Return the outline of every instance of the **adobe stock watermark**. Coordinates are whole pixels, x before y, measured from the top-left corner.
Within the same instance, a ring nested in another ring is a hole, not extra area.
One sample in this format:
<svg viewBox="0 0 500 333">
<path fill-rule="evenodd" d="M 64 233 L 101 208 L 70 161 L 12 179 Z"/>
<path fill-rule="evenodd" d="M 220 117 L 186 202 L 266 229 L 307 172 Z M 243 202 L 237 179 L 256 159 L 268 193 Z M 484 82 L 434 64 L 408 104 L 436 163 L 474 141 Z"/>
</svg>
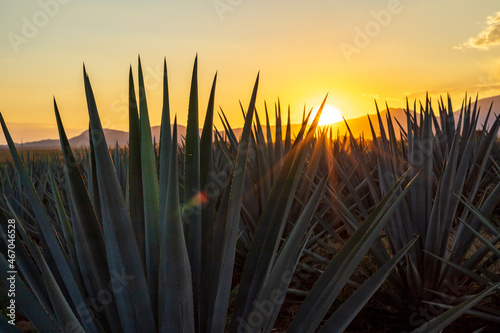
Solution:
<svg viewBox="0 0 500 333">
<path fill-rule="evenodd" d="M 254 301 L 252 311 L 247 315 L 245 320 L 241 317 L 236 318 L 238 325 L 237 333 L 251 333 L 260 332 L 266 324 L 274 325 L 277 318 L 276 317 L 285 301 L 286 296 L 289 291 L 293 289 L 300 290 L 303 286 L 301 281 L 303 281 L 310 278 L 310 274 L 299 269 L 298 270 L 298 262 L 297 265 L 286 270 L 281 279 L 281 285 L 271 291 L 264 297 Z M 309 256 L 305 256 L 301 261 L 303 264 L 312 266 L 318 262 Z M 295 275 L 296 279 L 292 279 Z"/>
<path fill-rule="evenodd" d="M 39 0 L 38 3 L 40 10 L 36 11 L 31 17 L 22 16 L 21 20 L 22 24 L 20 29 L 20 33 L 18 33 L 11 31 L 6 35 L 15 53 L 19 53 L 21 45 L 25 45 L 27 44 L 38 35 L 39 31 L 49 24 L 50 20 L 56 16 L 60 11 L 62 5 L 68 4 L 71 0 Z"/>
<path fill-rule="evenodd" d="M 373 19 L 369 21 L 362 27 L 358 26 L 354 27 L 355 34 L 352 43 L 343 42 L 339 45 L 343 55 L 348 63 L 352 63 L 352 55 L 361 53 L 362 50 L 369 46 L 373 39 L 379 36 L 383 29 L 387 27 L 392 21 L 393 16 L 399 14 L 403 11 L 402 0 L 390 0 L 387 4 L 386 8 L 377 11 L 373 10 L 370 13 Z"/>
<path fill-rule="evenodd" d="M 427 303 L 423 303 L 419 305 L 410 305 L 409 310 L 413 312 L 408 319 L 408 324 L 414 327 L 419 327 L 423 328 L 428 322 L 445 311 L 443 307 L 438 306 L 438 304 L 445 305 L 454 304 L 459 297 L 467 290 L 466 286 L 460 283 L 459 278 L 460 277 L 454 276 L 451 281 L 445 278 L 441 285 L 440 293 L 435 295 L 435 297 Z M 404 331 L 401 333 L 409 333 Z"/>
<path fill-rule="evenodd" d="M 224 17 L 227 12 L 233 12 L 235 8 L 239 6 L 243 1 L 244 0 L 216 0 L 212 2 L 212 4 L 220 19 L 222 21 L 226 18 Z"/>
<path fill-rule="evenodd" d="M 249 314 L 246 321 L 240 317 L 236 318 L 238 325 L 237 333 L 248 333 L 259 332 L 268 319 L 272 317 L 274 312 L 280 310 L 288 289 L 287 287 L 283 292 L 279 287 L 272 290 L 267 296 L 267 297 L 253 302 L 253 309 Z M 289 286 L 295 271 L 290 269 L 285 272 L 282 278 L 281 284 Z"/>
<path fill-rule="evenodd" d="M 135 279 L 135 276 L 131 276 L 127 275 L 124 268 L 123 268 L 121 273 L 115 270 L 111 270 L 111 278 L 108 284 L 107 288 L 101 289 L 97 292 L 96 297 L 89 297 L 82 303 L 77 306 L 77 311 L 80 318 L 83 322 L 92 322 L 95 318 L 97 313 L 101 312 L 114 301 L 116 295 L 122 292 L 126 289 L 130 282 Z M 68 322 L 64 328 L 64 332 L 81 333 L 80 324 L 73 322 Z"/>
</svg>

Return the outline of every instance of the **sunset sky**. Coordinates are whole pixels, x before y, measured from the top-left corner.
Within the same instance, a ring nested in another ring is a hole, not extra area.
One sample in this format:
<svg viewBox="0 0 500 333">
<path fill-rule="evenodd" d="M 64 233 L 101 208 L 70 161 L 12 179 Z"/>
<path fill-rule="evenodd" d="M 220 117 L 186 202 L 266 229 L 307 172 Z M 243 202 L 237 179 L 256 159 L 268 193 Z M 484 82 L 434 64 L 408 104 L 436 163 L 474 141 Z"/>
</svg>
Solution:
<svg viewBox="0 0 500 333">
<path fill-rule="evenodd" d="M 137 80 L 137 54 L 141 55 L 146 78 L 148 103 L 152 126 L 160 123 L 162 62 L 165 56 L 168 64 L 172 115 L 177 114 L 181 124 L 186 124 L 190 78 L 195 54 L 199 56 L 199 98 L 202 123 L 213 76 L 218 71 L 216 102 L 226 113 L 233 127 L 241 127 L 243 122 L 237 100 L 247 107 L 255 77 L 260 69 L 261 74 L 257 110 L 263 112 L 264 99 L 271 106 L 279 98 L 284 106 L 291 105 L 293 123 L 300 122 L 304 105 L 309 109 L 319 104 L 328 92 L 328 103 L 340 109 L 347 119 L 375 112 L 373 98 L 392 107 L 403 107 L 405 97 L 420 98 L 428 91 L 434 98 L 449 91 L 458 107 L 465 92 L 485 97 L 500 95 L 500 3 L 496 0 L 471 1 L 379 0 L 350 1 L 246 0 L 152 0 L 146 1 L 88 0 L 84 1 L 52 0 L 28 1 L 0 0 L 0 109 L 17 143 L 57 137 L 51 96 L 56 97 L 69 136 L 77 135 L 87 128 L 88 122 L 81 65 L 85 64 L 93 86 L 103 126 L 127 131 L 128 69 L 131 63 Z M 2 134 L 0 144 L 6 143 Z"/>
</svg>

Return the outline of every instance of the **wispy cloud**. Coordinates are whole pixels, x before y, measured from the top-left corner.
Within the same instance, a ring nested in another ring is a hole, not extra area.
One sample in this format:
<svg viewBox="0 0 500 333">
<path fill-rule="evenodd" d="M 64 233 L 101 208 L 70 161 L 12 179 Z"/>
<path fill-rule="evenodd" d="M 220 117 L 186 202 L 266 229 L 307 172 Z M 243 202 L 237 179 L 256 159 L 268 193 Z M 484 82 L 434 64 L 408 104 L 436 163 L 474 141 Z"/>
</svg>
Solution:
<svg viewBox="0 0 500 333">
<path fill-rule="evenodd" d="M 467 41 L 454 48 L 458 49 L 471 48 L 486 50 L 493 46 L 500 45 L 500 11 L 491 16 L 487 17 L 486 23 L 487 25 L 477 36 L 469 38 Z"/>
<path fill-rule="evenodd" d="M 0 63 L 7 63 L 14 62 L 14 59 L 10 58 L 0 58 Z"/>
</svg>

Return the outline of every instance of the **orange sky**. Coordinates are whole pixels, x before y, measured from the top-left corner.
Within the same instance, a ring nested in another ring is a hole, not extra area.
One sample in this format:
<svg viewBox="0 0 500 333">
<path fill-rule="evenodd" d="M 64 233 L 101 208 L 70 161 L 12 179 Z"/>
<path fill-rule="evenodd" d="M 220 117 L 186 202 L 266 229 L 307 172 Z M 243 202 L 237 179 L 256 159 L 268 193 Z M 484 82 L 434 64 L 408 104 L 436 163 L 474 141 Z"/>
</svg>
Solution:
<svg viewBox="0 0 500 333">
<path fill-rule="evenodd" d="M 0 109 L 17 143 L 57 137 L 51 97 L 56 96 L 68 134 L 76 135 L 86 129 L 88 120 L 83 86 L 82 63 L 85 62 L 95 92 L 103 126 L 126 131 L 128 125 L 127 112 L 128 67 L 131 63 L 136 76 L 137 54 L 141 53 L 146 79 L 151 124 L 159 125 L 161 106 L 161 69 L 164 55 L 168 61 L 172 114 L 177 113 L 181 124 L 186 123 L 190 79 L 194 57 L 199 54 L 199 93 L 202 124 L 213 74 L 218 71 L 216 101 L 227 113 L 230 122 L 235 128 L 243 125 L 238 103 L 239 98 L 246 107 L 257 72 L 261 72 L 257 109 L 262 113 L 264 99 L 272 106 L 279 96 L 283 105 L 291 104 L 293 122 L 300 122 L 304 103 L 309 108 L 316 106 L 328 92 L 328 102 L 341 110 L 347 119 L 374 112 L 373 98 L 394 108 L 403 106 L 405 96 L 421 98 L 428 90 L 434 98 L 449 91 L 459 107 L 464 91 L 486 97 L 500 94 L 500 6 L 497 1 L 426 1 L 408 0 L 335 2 L 331 1 L 192 0 L 152 1 L 74 1 L 62 0 L 12 1 L 0 0 L 0 96 Z M 6 143 L 2 134 L 0 144 Z"/>
</svg>

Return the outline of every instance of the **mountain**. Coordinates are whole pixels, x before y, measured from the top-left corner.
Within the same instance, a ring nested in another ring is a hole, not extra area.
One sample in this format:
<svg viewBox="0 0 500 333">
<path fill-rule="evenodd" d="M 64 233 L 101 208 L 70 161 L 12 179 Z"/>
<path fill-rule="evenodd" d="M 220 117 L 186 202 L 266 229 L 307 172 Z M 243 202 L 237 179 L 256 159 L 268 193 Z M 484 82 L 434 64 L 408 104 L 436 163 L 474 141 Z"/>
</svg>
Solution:
<svg viewBox="0 0 500 333">
<path fill-rule="evenodd" d="M 128 140 L 128 133 L 124 131 L 108 129 L 104 129 L 104 134 L 106 138 L 108 145 L 114 145 L 117 140 L 119 145 L 126 145 Z M 40 148 L 53 149 L 61 148 L 59 139 L 51 139 L 25 143 L 21 146 L 26 149 L 38 149 Z M 90 131 L 86 130 L 79 135 L 70 139 L 69 140 L 70 145 L 75 148 L 84 147 L 89 147 L 89 132 Z"/>
<path fill-rule="evenodd" d="M 368 119 L 369 116 L 376 133 L 380 133 L 379 129 L 378 118 L 376 114 L 369 114 L 369 115 L 356 118 L 347 119 L 350 128 L 354 136 L 360 136 L 363 132 L 366 137 L 371 138 L 371 131 Z M 495 119 L 494 115 L 500 114 L 500 96 L 492 97 L 478 100 L 477 105 L 481 110 L 478 123 L 478 129 L 482 129 L 488 110 L 493 102 L 492 115 L 488 120 L 488 128 L 492 125 Z M 120 146 L 126 146 L 128 142 L 128 132 L 119 130 L 104 129 L 104 133 L 108 146 L 114 146 L 117 141 Z M 389 108 L 397 138 L 399 135 L 399 127 L 398 122 L 405 131 L 407 130 L 406 121 L 406 115 L 403 109 L 399 108 Z M 58 139 L 51 139 L 25 143 L 21 146 L 26 149 L 60 149 L 60 144 Z M 70 145 L 75 148 L 89 146 L 89 132 L 87 130 L 75 137 L 69 139 Z M 347 128 L 344 122 L 339 122 L 331 125 L 334 136 L 337 132 L 341 135 L 347 134 Z M 178 125 L 177 132 L 178 130 L 177 139 L 179 143 L 185 137 L 186 131 L 186 127 L 182 125 Z M 156 139 L 159 143 L 160 131 L 160 125 L 151 127 L 152 137 Z M 301 124 L 291 124 L 292 138 L 299 132 Z M 384 127 L 387 129 L 387 120 L 386 122 L 387 109 L 380 112 Z M 238 139 L 241 136 L 242 128 L 235 128 L 233 131 Z M 275 135 L 275 127 L 273 124 L 270 128 L 274 141 Z M 460 108 L 453 114 L 458 121 Z M 263 125 L 264 136 L 267 137 L 267 128 Z M 282 134 L 284 139 L 286 127 L 284 125 Z M 4 149 L 8 146 L 0 146 L 0 149 Z M 221 135 L 225 135 L 222 130 Z M 20 144 L 15 145 L 20 146 Z"/>
<path fill-rule="evenodd" d="M 125 131 L 109 129 L 103 129 L 108 146 L 115 146 L 117 142 L 119 146 L 124 146 L 128 144 L 129 133 Z M 49 139 L 45 140 L 23 143 L 22 146 L 25 149 L 57 149 L 61 148 L 59 139 Z M 79 135 L 69 139 L 69 142 L 72 148 L 89 147 L 89 131 L 87 130 Z M 186 135 L 186 127 L 178 124 L 177 129 L 177 138 L 179 142 Z M 151 128 L 152 137 L 159 143 L 160 131 L 160 126 L 155 126 Z M 0 148 L 7 148 L 7 146 L 0 146 Z M 17 146 L 21 146 L 21 144 L 16 143 Z M 201 136 L 201 129 L 200 134 Z"/>
</svg>

